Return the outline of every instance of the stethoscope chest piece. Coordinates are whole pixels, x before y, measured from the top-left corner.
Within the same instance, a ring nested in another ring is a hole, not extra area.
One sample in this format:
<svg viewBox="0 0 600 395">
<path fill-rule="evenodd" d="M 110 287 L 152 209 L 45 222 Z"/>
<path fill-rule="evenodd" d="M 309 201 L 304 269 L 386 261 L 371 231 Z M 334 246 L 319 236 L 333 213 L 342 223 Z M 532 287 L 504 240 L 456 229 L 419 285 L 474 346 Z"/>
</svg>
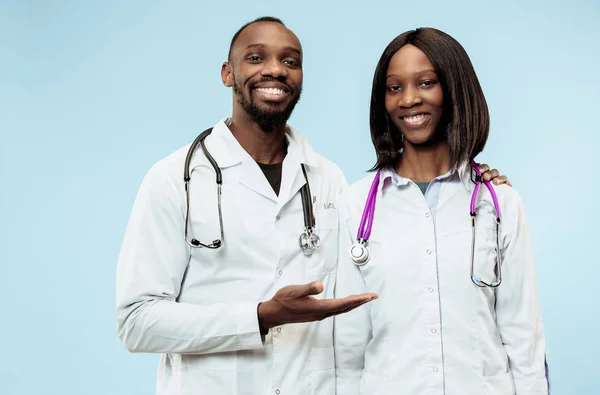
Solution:
<svg viewBox="0 0 600 395">
<path fill-rule="evenodd" d="M 357 233 L 356 242 L 350 247 L 349 254 L 351 259 L 355 265 L 362 266 L 369 262 L 370 256 L 370 251 L 368 247 L 368 243 L 372 228 L 375 209 L 376 196 L 380 178 L 380 172 L 378 171 L 374 178 L 369 191 Z"/>
<path fill-rule="evenodd" d="M 353 262 L 358 266 L 365 265 L 369 261 L 370 257 L 370 251 L 366 245 L 366 241 L 361 240 L 353 244 L 350 249 L 350 257 Z"/>
<path fill-rule="evenodd" d="M 302 251 L 305 256 L 311 256 L 315 250 L 319 248 L 321 243 L 318 235 L 311 229 L 307 229 L 300 235 L 299 240 L 299 244 Z"/>
</svg>

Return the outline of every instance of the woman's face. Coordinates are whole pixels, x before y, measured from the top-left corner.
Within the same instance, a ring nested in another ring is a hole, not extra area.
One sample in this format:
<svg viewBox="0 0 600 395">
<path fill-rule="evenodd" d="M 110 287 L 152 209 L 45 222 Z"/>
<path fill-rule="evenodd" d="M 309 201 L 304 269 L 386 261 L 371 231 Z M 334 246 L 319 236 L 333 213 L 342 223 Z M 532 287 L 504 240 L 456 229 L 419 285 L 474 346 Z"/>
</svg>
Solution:
<svg viewBox="0 0 600 395">
<path fill-rule="evenodd" d="M 404 135 L 405 144 L 420 145 L 428 142 L 434 138 L 435 134 L 443 112 L 443 91 L 433 66 L 426 55 L 419 49 L 411 44 L 407 44 L 395 53 L 390 61 L 386 76 L 386 86 L 385 105 L 387 113 L 394 124 Z"/>
</svg>

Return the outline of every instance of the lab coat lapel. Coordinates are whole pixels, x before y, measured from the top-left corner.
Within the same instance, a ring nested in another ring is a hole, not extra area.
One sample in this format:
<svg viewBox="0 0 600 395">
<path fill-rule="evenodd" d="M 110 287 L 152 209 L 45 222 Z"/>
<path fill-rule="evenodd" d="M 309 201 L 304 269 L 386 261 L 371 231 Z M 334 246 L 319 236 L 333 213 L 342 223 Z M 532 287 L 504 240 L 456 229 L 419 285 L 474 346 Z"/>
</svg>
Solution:
<svg viewBox="0 0 600 395">
<path fill-rule="evenodd" d="M 255 192 L 273 201 L 278 201 L 277 196 L 264 174 L 256 162 L 247 154 L 242 163 L 241 171 L 239 175 L 239 183 L 250 190 Z M 285 179 L 284 174 L 281 178 Z"/>
<path fill-rule="evenodd" d="M 314 199 L 320 187 L 320 177 L 316 176 L 320 173 L 312 171 L 310 169 L 318 166 L 318 161 L 316 155 L 310 146 L 294 128 L 288 125 L 286 136 L 288 143 L 288 152 L 283 163 L 282 176 L 282 182 L 278 205 L 279 210 L 297 195 L 302 187 L 306 184 L 306 180 L 302 171 L 302 164 L 305 165 L 311 193 L 311 200 L 314 206 Z"/>
<path fill-rule="evenodd" d="M 473 185 L 470 180 L 470 167 L 467 167 L 466 163 L 461 164 L 454 173 L 451 177 L 458 177 L 461 182 L 445 182 L 442 184 L 438 201 L 437 208 L 438 211 L 447 204 L 452 201 L 453 197 L 459 192 L 465 190 L 470 191 Z M 469 209 L 464 207 L 465 212 Z"/>
<path fill-rule="evenodd" d="M 206 149 L 215 160 L 220 169 L 224 169 L 242 163 L 242 158 L 239 152 L 235 149 L 235 145 L 231 140 L 236 141 L 222 119 L 221 121 L 214 126 L 210 135 L 205 140 Z M 209 166 L 209 164 L 206 156 L 202 150 L 200 145 L 198 145 L 190 161 L 190 170 L 194 169 L 196 166 L 205 165 Z"/>
<path fill-rule="evenodd" d="M 279 209 L 289 202 L 306 182 L 302 172 L 301 163 L 307 164 L 307 173 L 310 183 L 315 176 L 310 174 L 310 167 L 318 166 L 318 161 L 314 152 L 298 132 L 289 125 L 286 135 L 288 143 L 288 151 L 283 163 L 280 191 L 278 197 L 258 165 L 252 158 L 239 144 L 226 125 L 222 121 L 219 132 L 227 146 L 225 151 L 229 154 L 230 163 L 235 164 L 242 163 L 239 175 L 239 184 L 277 203 Z M 316 193 L 311 184 L 311 193 Z M 315 179 L 315 183 L 319 180 Z"/>
<path fill-rule="evenodd" d="M 273 201 L 278 200 L 272 188 L 261 169 L 251 156 L 247 153 L 235 138 L 224 122 L 222 120 L 214 130 L 214 137 L 219 139 L 219 144 L 215 148 L 215 153 L 224 164 L 240 164 L 241 168 L 239 169 L 238 178 L 239 184 Z"/>
<path fill-rule="evenodd" d="M 295 195 L 306 182 L 301 169 L 301 163 L 293 152 L 288 152 L 288 154 L 284 160 L 283 164 L 281 185 L 278 203 L 278 210 L 279 210 L 292 199 Z"/>
<path fill-rule="evenodd" d="M 282 172 L 282 182 L 279 196 L 278 205 L 279 210 L 297 196 L 300 200 L 300 189 L 306 184 L 306 180 L 302 171 L 302 165 L 304 162 L 305 166 L 311 195 L 311 201 L 316 208 L 315 199 L 320 188 L 321 178 L 318 172 L 314 172 L 312 166 L 305 163 L 298 151 L 291 151 L 284 161 Z"/>
</svg>

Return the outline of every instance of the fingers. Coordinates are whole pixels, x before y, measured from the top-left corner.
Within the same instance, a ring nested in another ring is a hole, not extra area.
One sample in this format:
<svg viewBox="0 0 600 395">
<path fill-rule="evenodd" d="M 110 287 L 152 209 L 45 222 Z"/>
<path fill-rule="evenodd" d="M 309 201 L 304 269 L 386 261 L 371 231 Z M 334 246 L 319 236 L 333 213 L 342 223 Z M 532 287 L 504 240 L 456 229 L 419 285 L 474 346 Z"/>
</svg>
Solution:
<svg viewBox="0 0 600 395">
<path fill-rule="evenodd" d="M 365 295 L 365 297 L 369 296 L 369 300 L 367 301 L 371 301 L 377 299 L 378 299 L 378 294 L 376 293 L 366 293 L 361 295 Z"/>
<path fill-rule="evenodd" d="M 329 316 L 338 315 L 346 313 L 365 304 L 369 302 L 370 301 L 365 301 L 355 306 L 352 306 L 348 308 L 344 309 L 340 311 L 336 311 L 336 312 L 330 314 Z M 370 300 L 378 299 L 377 298 L 377 297 L 374 298 Z"/>
<path fill-rule="evenodd" d="M 378 298 L 378 295 L 374 293 L 366 293 L 359 295 L 352 295 L 344 298 L 334 299 L 318 300 L 317 306 L 318 312 L 327 315 L 327 316 L 339 314 L 350 311 L 362 305 Z"/>
<path fill-rule="evenodd" d="M 506 176 L 499 176 L 493 179 L 493 183 L 496 185 L 509 184 L 510 186 L 510 183 L 507 178 Z"/>
<path fill-rule="evenodd" d="M 479 167 L 482 174 L 490 170 L 489 165 L 482 163 L 477 165 L 479 166 Z"/>
<path fill-rule="evenodd" d="M 295 298 L 299 298 L 307 296 L 320 294 L 324 288 L 323 283 L 319 281 L 316 281 L 305 284 L 296 286 L 292 286 L 289 293 L 289 296 Z"/>
<path fill-rule="evenodd" d="M 494 170 L 489 170 L 482 174 L 484 180 L 489 181 L 499 176 L 500 174 L 498 170 L 496 169 L 492 169 Z"/>
<path fill-rule="evenodd" d="M 482 178 L 486 181 L 492 181 L 494 185 L 499 185 L 506 184 L 512 187 L 512 185 L 506 176 L 500 174 L 498 170 L 496 169 L 489 170 L 489 166 L 485 164 L 479 164 L 482 174 Z"/>
</svg>

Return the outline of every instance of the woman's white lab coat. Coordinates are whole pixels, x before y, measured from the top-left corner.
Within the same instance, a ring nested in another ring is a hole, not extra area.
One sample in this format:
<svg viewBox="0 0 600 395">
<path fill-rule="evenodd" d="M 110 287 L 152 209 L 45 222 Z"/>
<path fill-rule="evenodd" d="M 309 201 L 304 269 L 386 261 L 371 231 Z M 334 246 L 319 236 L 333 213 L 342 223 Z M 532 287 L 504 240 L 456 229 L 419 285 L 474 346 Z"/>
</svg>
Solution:
<svg viewBox="0 0 600 395">
<path fill-rule="evenodd" d="M 368 395 L 384 394 L 511 395 L 539 395 L 548 393 L 545 372 L 545 344 L 528 228 L 522 201 L 515 190 L 505 185 L 496 187 L 502 219 L 500 238 L 503 281 L 498 289 L 480 288 L 472 283 L 470 276 L 471 239 L 472 235 L 469 205 L 474 185 L 470 178 L 470 167 L 464 166 L 433 181 L 425 197 L 415 183 L 388 170 L 383 172 L 378 191 L 372 233 L 369 241 L 371 260 L 359 269 L 349 258 L 349 250 L 356 237 L 366 198 L 374 175 L 370 175 L 354 184 L 340 198 L 340 247 L 336 297 L 367 291 L 379 293 L 379 299 L 335 319 L 336 370 L 339 395 L 361 394 Z M 477 205 L 475 275 L 492 281 L 496 262 L 495 215 L 490 193 L 482 186 Z"/>
</svg>

